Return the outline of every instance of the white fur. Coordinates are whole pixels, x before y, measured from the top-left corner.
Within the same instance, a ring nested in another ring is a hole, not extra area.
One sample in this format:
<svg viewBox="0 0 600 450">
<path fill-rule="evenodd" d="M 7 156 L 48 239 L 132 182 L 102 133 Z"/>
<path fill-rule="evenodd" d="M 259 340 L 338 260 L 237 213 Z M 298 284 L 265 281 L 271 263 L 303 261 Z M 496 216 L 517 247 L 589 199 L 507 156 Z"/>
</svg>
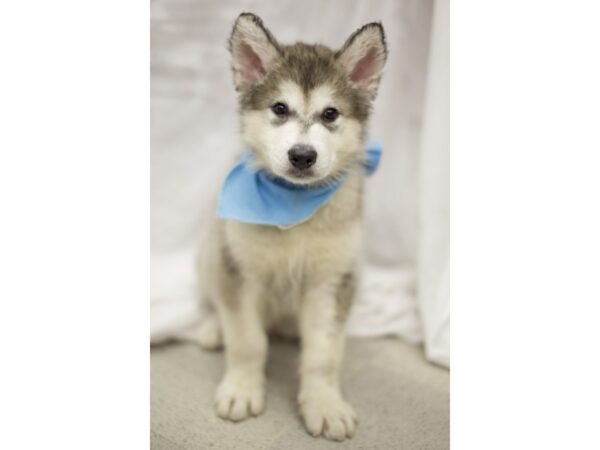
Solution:
<svg viewBox="0 0 600 450">
<path fill-rule="evenodd" d="M 305 222 L 285 230 L 269 227 L 215 219 L 210 236 L 205 240 L 200 261 L 201 283 L 217 314 L 207 319 L 200 331 L 200 341 L 203 346 L 213 349 L 224 343 L 226 352 L 226 370 L 215 397 L 215 412 L 222 418 L 237 421 L 261 413 L 265 407 L 265 366 L 268 345 L 267 332 L 273 330 L 299 334 L 301 341 L 299 406 L 307 429 L 313 435 L 340 441 L 353 436 L 357 425 L 356 413 L 343 399 L 339 383 L 339 374 L 343 352 L 345 316 L 352 299 L 352 289 L 344 295 L 344 280 L 356 278 L 361 244 L 361 197 L 364 174 L 357 161 L 364 148 L 364 125 L 351 117 L 344 104 L 338 104 L 333 88 L 325 83 L 307 94 L 297 85 L 289 81 L 279 86 L 270 103 L 284 102 L 292 113 L 284 122 L 269 109 L 243 111 L 241 118 L 244 144 L 255 151 L 255 165 L 296 183 L 313 183 L 344 171 L 346 175 L 345 181 L 330 201 Z M 238 20 L 231 39 L 234 75 L 239 90 L 259 81 L 276 57 L 276 49 L 258 20 L 243 14 Z M 371 26 L 363 29 L 344 50 L 340 58 L 350 73 L 367 59 L 366 69 L 358 71 L 365 79 L 355 76 L 353 81 L 370 92 L 378 81 L 385 51 L 381 31 Z M 317 152 L 312 178 L 306 180 L 293 178 L 288 152 L 297 143 L 312 146 Z M 332 126 L 321 121 L 322 112 L 329 107 L 338 109 L 340 114 Z"/>
<path fill-rule="evenodd" d="M 270 109 L 259 111 L 247 111 L 242 114 L 242 131 L 245 142 L 257 152 L 258 159 L 256 162 L 259 168 L 265 168 L 276 175 L 298 184 L 314 183 L 336 173 L 347 164 L 350 157 L 362 148 L 361 126 L 356 120 L 345 115 L 342 106 L 337 104 L 333 90 L 330 86 L 320 86 L 305 96 L 300 87 L 292 82 L 286 82 L 281 86 L 279 94 L 271 103 L 284 102 L 295 115 L 291 117 L 283 124 L 275 126 L 271 122 L 277 118 Z M 314 177 L 301 179 L 290 176 L 288 172 L 292 166 L 288 157 L 288 151 L 296 144 L 311 145 L 317 151 L 317 160 L 313 167 Z M 340 115 L 335 122 L 337 129 L 334 133 L 328 130 L 318 118 L 327 107 L 334 107 L 340 110 Z M 302 124 L 311 123 L 308 129 Z"/>
<path fill-rule="evenodd" d="M 280 326 L 289 333 L 297 326 L 302 342 L 302 353 L 300 366 L 301 382 L 298 401 L 308 432 L 335 440 L 343 440 L 353 436 L 357 424 L 355 411 L 343 399 L 339 384 L 339 374 L 345 333 L 343 323 L 336 319 L 337 310 L 335 294 L 341 275 L 357 266 L 361 241 L 361 222 L 355 214 L 363 175 L 355 170 L 349 176 L 337 195 L 308 221 L 285 231 L 235 222 L 215 220 L 212 233 L 205 243 L 200 266 L 203 287 L 215 306 L 225 339 L 226 355 L 226 373 L 217 391 L 215 402 L 216 413 L 223 418 L 236 421 L 261 413 L 264 408 L 265 384 L 264 368 L 267 350 L 266 332 Z M 223 267 L 215 262 L 221 257 L 221 235 L 226 236 L 229 247 L 244 274 L 242 290 L 234 292 L 229 284 L 223 282 Z M 267 290 L 264 280 L 265 273 L 270 276 Z M 233 300 L 237 306 L 231 306 Z"/>
</svg>

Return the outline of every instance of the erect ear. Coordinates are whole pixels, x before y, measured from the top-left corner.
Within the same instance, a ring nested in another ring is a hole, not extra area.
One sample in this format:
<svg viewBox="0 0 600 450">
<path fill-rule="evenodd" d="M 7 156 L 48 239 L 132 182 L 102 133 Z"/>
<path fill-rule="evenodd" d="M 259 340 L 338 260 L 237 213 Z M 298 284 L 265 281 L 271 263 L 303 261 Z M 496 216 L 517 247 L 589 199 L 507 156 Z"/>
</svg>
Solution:
<svg viewBox="0 0 600 450">
<path fill-rule="evenodd" d="M 232 57 L 232 65 L 236 90 L 242 91 L 261 81 L 272 66 L 275 59 L 279 56 L 280 52 L 277 42 L 258 16 L 250 13 L 242 13 L 235 22 L 229 42 L 229 47 Z"/>
<path fill-rule="evenodd" d="M 364 26 L 352 34 L 348 39 L 344 45 L 336 54 L 338 60 L 346 70 L 349 80 L 358 87 L 367 91 L 371 98 L 375 97 L 387 55 L 384 30 L 380 23 L 371 23 Z"/>
</svg>

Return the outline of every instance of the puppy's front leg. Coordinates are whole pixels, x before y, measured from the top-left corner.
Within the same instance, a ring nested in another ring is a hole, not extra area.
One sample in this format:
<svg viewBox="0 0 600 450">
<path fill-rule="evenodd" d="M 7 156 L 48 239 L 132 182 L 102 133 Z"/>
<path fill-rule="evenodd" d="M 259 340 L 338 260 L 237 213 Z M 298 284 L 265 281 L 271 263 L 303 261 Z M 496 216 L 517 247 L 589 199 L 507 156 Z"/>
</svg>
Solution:
<svg viewBox="0 0 600 450">
<path fill-rule="evenodd" d="M 354 435 L 357 422 L 356 414 L 350 405 L 343 400 L 339 385 L 339 372 L 345 339 L 344 324 L 348 305 L 343 302 L 350 302 L 351 298 L 339 297 L 344 295 L 351 297 L 347 289 L 336 289 L 323 287 L 310 291 L 303 300 L 300 312 L 300 327 L 302 343 L 301 371 L 301 383 L 299 397 L 301 412 L 308 430 L 314 437 L 323 434 L 326 438 L 341 441 Z"/>
<path fill-rule="evenodd" d="M 225 341 L 226 373 L 218 388 L 216 396 L 216 412 L 222 418 L 237 421 L 247 418 L 250 414 L 258 415 L 264 410 L 265 400 L 265 378 L 264 371 L 267 349 L 267 338 L 261 314 L 261 297 L 263 292 L 259 283 L 252 281 L 245 281 L 239 291 L 239 296 L 225 299 L 219 305 Z"/>
</svg>

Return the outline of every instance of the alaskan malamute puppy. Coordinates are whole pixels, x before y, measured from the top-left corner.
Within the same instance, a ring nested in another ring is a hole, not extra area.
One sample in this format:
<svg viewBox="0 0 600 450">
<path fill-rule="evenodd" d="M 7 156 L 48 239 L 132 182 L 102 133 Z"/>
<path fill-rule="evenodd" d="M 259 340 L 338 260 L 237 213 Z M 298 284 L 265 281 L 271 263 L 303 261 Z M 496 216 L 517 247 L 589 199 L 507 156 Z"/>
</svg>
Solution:
<svg viewBox="0 0 600 450">
<path fill-rule="evenodd" d="M 218 416 L 235 422 L 260 413 L 265 409 L 265 366 L 268 344 L 267 333 L 271 331 L 296 332 L 301 343 L 299 407 L 307 429 L 313 435 L 340 441 L 353 436 L 357 425 L 357 417 L 352 407 L 343 400 L 339 384 L 339 373 L 344 344 L 345 324 L 357 287 L 360 263 L 362 198 L 366 152 L 367 122 L 386 58 L 384 31 L 380 23 L 367 24 L 351 35 L 338 51 L 319 45 L 280 45 L 257 16 L 245 12 L 236 19 L 230 39 L 234 83 L 239 95 L 242 138 L 245 148 L 250 149 L 254 168 L 301 189 L 314 189 L 343 181 L 333 196 L 309 218 L 293 226 L 284 227 L 217 218 L 203 247 L 200 263 L 201 285 L 216 312 L 201 323 L 199 339 L 205 348 L 225 347 L 226 371 L 216 393 L 215 405 Z"/>
</svg>

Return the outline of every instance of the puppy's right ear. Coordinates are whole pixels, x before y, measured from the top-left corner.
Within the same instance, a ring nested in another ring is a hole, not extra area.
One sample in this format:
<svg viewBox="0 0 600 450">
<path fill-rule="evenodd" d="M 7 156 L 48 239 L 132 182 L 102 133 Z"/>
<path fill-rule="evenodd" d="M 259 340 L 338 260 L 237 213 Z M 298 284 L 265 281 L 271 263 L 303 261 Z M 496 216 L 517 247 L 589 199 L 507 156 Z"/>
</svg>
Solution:
<svg viewBox="0 0 600 450">
<path fill-rule="evenodd" d="M 243 91 L 262 81 L 276 59 L 281 54 L 277 42 L 258 16 L 250 13 L 242 13 L 236 20 L 229 42 L 229 47 L 232 57 L 232 66 L 235 86 L 238 91 Z"/>
</svg>

